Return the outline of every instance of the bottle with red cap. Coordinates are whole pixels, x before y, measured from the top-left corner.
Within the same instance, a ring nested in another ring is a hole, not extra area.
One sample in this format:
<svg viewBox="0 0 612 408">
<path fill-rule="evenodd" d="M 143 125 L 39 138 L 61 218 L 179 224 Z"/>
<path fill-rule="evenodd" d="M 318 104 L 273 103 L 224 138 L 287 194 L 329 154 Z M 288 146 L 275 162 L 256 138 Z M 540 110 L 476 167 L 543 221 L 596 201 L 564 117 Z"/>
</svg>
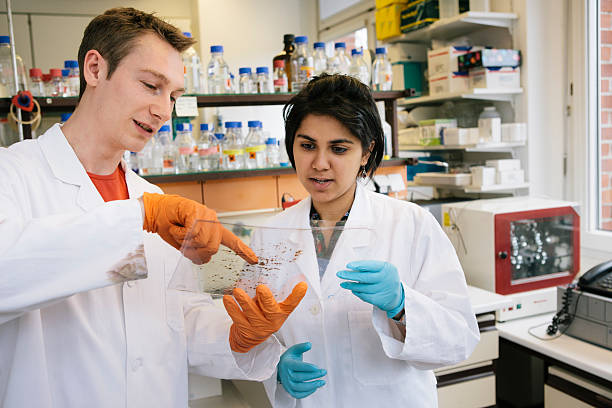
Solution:
<svg viewBox="0 0 612 408">
<path fill-rule="evenodd" d="M 54 69 L 50 69 L 51 80 L 49 90 L 49 96 L 54 97 L 59 97 L 63 96 L 64 88 L 62 77 L 62 69 Z"/>
<path fill-rule="evenodd" d="M 41 68 L 32 68 L 29 70 L 30 80 L 30 88 L 31 92 L 34 97 L 40 97 L 45 96 L 45 92 L 44 85 L 42 77 L 43 76 Z"/>
<path fill-rule="evenodd" d="M 288 92 L 288 80 L 287 75 L 285 69 L 285 60 L 282 59 L 278 59 L 273 61 L 274 68 L 273 75 L 274 93 L 284 93 Z"/>
</svg>

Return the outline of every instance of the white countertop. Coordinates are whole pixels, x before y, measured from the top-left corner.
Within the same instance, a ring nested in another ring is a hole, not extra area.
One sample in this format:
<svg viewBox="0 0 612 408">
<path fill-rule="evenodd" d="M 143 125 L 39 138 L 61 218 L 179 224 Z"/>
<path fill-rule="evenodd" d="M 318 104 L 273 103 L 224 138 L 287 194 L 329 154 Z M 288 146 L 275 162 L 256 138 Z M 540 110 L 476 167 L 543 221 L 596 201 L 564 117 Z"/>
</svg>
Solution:
<svg viewBox="0 0 612 408">
<path fill-rule="evenodd" d="M 511 297 L 497 294 L 475 287 L 468 285 L 468 292 L 470 300 L 474 313 L 478 315 L 483 313 L 492 312 L 507 307 L 512 306 L 514 302 Z"/>
<path fill-rule="evenodd" d="M 554 314 L 552 313 L 513 320 L 502 323 L 497 323 L 497 327 L 500 337 L 504 338 L 518 344 L 607 380 L 612 382 L 612 351 L 577 339 L 567 335 L 563 335 L 552 340 L 541 340 L 528 333 L 529 329 L 539 337 L 545 338 L 552 337 L 546 334 L 546 329 Z"/>
</svg>

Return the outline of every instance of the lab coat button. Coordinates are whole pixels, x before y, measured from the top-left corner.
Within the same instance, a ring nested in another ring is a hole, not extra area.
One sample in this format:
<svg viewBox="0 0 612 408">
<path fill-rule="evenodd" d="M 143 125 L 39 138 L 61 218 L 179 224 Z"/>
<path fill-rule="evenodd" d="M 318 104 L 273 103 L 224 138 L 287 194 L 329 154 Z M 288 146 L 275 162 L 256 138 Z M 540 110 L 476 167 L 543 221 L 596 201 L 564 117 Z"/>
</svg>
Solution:
<svg viewBox="0 0 612 408">
<path fill-rule="evenodd" d="M 320 306 L 319 304 L 315 304 L 308 310 L 314 315 L 318 315 L 320 312 Z"/>
<path fill-rule="evenodd" d="M 142 365 L 142 358 L 138 357 L 140 358 L 135 358 L 132 362 L 131 366 L 133 371 L 137 371 Z"/>
</svg>

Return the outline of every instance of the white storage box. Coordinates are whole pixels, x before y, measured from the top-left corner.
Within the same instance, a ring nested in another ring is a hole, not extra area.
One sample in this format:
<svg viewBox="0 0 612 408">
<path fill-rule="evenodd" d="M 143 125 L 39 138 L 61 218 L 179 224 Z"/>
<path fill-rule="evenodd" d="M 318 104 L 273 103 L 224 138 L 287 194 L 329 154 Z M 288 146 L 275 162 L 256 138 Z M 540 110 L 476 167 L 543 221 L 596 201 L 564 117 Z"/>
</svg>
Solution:
<svg viewBox="0 0 612 408">
<path fill-rule="evenodd" d="M 516 159 L 500 159 L 496 160 L 486 160 L 485 165 L 488 167 L 493 167 L 498 171 L 521 170 L 521 165 L 520 160 Z"/>
<path fill-rule="evenodd" d="M 436 172 L 430 172 L 426 173 L 418 173 L 414 176 L 414 180 L 417 184 L 432 185 L 460 186 L 466 186 L 471 184 L 471 174 L 460 173 L 456 174 L 452 174 Z"/>
<path fill-rule="evenodd" d="M 445 76 L 458 71 L 458 64 L 457 57 L 466 53 L 482 49 L 482 47 L 459 47 L 452 46 L 429 50 L 427 51 L 428 72 L 429 78 Z"/>
<path fill-rule="evenodd" d="M 527 138 L 526 125 L 525 123 L 506 123 L 501 125 L 501 141 L 508 143 L 522 143 L 526 142 Z"/>
<path fill-rule="evenodd" d="M 480 166 L 470 167 L 472 178 L 472 186 L 476 187 L 480 187 L 494 185 L 496 180 L 496 172 L 495 168 L 491 167 Z"/>
<path fill-rule="evenodd" d="M 421 139 L 420 144 L 425 146 L 432 145 L 438 145 L 442 144 L 443 130 L 447 128 L 456 128 L 457 124 L 456 119 L 432 119 L 428 120 L 425 120 L 418 122 L 421 129 Z"/>
<path fill-rule="evenodd" d="M 511 185 L 524 183 L 524 170 L 509 170 L 505 171 L 496 171 L 496 184 L 505 185 Z"/>
<path fill-rule="evenodd" d="M 478 140 L 478 128 L 447 128 L 443 130 L 443 145 L 463 145 L 476 144 Z"/>
<path fill-rule="evenodd" d="M 446 94 L 450 93 L 465 92 L 469 91 L 469 77 L 467 72 L 454 72 L 454 73 L 437 77 L 429 77 L 429 83 L 430 95 Z"/>
<path fill-rule="evenodd" d="M 498 68 L 484 67 L 470 69 L 469 76 L 469 87 L 474 88 L 503 89 L 515 89 L 520 88 L 520 67 L 502 67 Z"/>
</svg>

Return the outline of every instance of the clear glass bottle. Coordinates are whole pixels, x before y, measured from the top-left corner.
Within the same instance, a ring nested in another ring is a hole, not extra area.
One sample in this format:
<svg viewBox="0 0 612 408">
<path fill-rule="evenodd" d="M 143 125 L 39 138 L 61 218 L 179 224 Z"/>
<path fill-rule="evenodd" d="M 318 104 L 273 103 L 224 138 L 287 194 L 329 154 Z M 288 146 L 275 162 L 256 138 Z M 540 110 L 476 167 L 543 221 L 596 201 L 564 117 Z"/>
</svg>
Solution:
<svg viewBox="0 0 612 408">
<path fill-rule="evenodd" d="M 373 64 L 372 71 L 372 89 L 375 91 L 388 91 L 392 89 L 392 67 L 390 62 L 387 57 L 387 51 L 385 47 L 376 48 L 376 58 Z"/>
<path fill-rule="evenodd" d="M 229 68 L 223 57 L 223 46 L 219 45 L 214 45 L 210 47 L 211 55 L 211 59 L 207 67 L 208 91 L 209 94 L 222 94 L 231 93 L 230 72 Z"/>
<path fill-rule="evenodd" d="M 218 169 L 219 159 L 219 154 L 218 145 L 214 136 L 207 123 L 200 124 L 200 134 L 196 141 L 200 164 L 200 170 L 207 171 Z"/>
<path fill-rule="evenodd" d="M 257 79 L 257 93 L 271 93 L 271 84 L 268 67 L 256 67 Z"/>
<path fill-rule="evenodd" d="M 225 170 L 227 169 L 225 165 L 224 155 L 223 151 L 224 152 L 226 145 L 225 133 L 216 133 L 214 134 L 215 142 L 216 143 L 219 153 L 219 160 L 217 166 L 220 170 Z"/>
<path fill-rule="evenodd" d="M 49 86 L 49 96 L 54 97 L 59 97 L 63 96 L 63 92 L 62 69 L 50 69 L 51 80 Z"/>
<path fill-rule="evenodd" d="M 363 58 L 363 53 L 361 50 L 353 49 L 351 53 L 352 55 L 352 59 L 351 64 L 349 68 L 349 74 L 354 77 L 358 79 L 363 83 L 368 86 L 370 85 L 370 71 Z"/>
<path fill-rule="evenodd" d="M 325 42 L 314 42 L 313 64 L 314 68 L 313 75 L 317 76 L 327 71 L 327 57 L 325 53 Z"/>
<path fill-rule="evenodd" d="M 149 170 L 149 174 L 162 174 L 164 165 L 164 147 L 160 140 L 159 131 L 151 140 L 152 145 L 151 152 L 151 158 Z"/>
<path fill-rule="evenodd" d="M 262 125 L 261 121 L 256 120 L 254 121 L 248 121 L 249 131 L 246 138 L 245 149 L 245 160 L 246 168 L 251 169 L 262 168 L 266 168 L 266 149 L 265 140 L 263 134 Z"/>
<path fill-rule="evenodd" d="M 314 65 L 314 61 L 309 49 L 308 48 L 308 36 L 299 36 L 295 38 L 296 48 L 291 57 L 291 69 L 292 75 L 291 90 L 294 92 L 298 92 L 306 85 L 313 75 Z"/>
<path fill-rule="evenodd" d="M 182 60 L 185 68 L 184 75 L 184 85 L 187 94 L 199 94 L 203 88 L 201 84 L 202 73 L 201 60 L 193 46 L 191 46 L 182 53 Z M 192 38 L 192 34 L 189 32 L 183 32 L 184 37 Z"/>
<path fill-rule="evenodd" d="M 244 155 L 245 157 L 244 143 L 242 137 L 241 122 L 225 122 L 226 133 L 225 134 L 225 141 L 223 151 L 223 163 L 225 169 L 230 170 L 244 169 Z"/>
<path fill-rule="evenodd" d="M 147 143 L 142 150 L 137 153 L 138 172 L 141 176 L 145 176 L 151 174 L 150 171 L 152 160 L 152 143 L 153 137 Z"/>
<path fill-rule="evenodd" d="M 267 167 L 279 167 L 279 161 L 280 155 L 278 143 L 276 139 L 271 137 L 266 139 L 266 163 Z"/>
<path fill-rule="evenodd" d="M 251 74 L 251 67 L 243 67 L 239 69 L 239 93 L 244 94 L 248 94 L 253 93 L 253 86 Z"/>
<path fill-rule="evenodd" d="M 10 36 L 0 36 L 0 97 L 9 97 L 15 95 L 14 74 L 11 51 L 10 40 Z M 19 90 L 24 90 L 29 89 L 27 78 L 27 73 L 23 61 L 19 55 L 16 55 L 18 78 L 18 85 Z"/>
<path fill-rule="evenodd" d="M 168 125 L 163 125 L 158 132 L 158 139 L 161 144 L 163 148 L 163 165 L 162 174 L 177 174 L 177 150 L 172 137 L 171 127 Z"/>
<path fill-rule="evenodd" d="M 32 68 L 29 70 L 30 78 L 30 89 L 34 97 L 40 97 L 45 96 L 45 91 L 44 84 L 42 80 L 42 70 L 39 68 Z"/>
<path fill-rule="evenodd" d="M 284 48 L 282 52 L 277 55 L 273 58 L 273 67 L 277 68 L 274 64 L 278 61 L 284 61 L 284 68 L 287 78 L 287 84 L 288 90 L 287 92 L 291 91 L 290 85 L 292 80 L 291 63 L 291 56 L 295 50 L 294 39 L 295 41 L 295 36 L 292 34 L 286 34 L 283 36 Z"/>
<path fill-rule="evenodd" d="M 287 167 L 291 166 L 288 155 L 286 149 L 285 143 L 285 139 L 284 138 L 279 141 L 278 140 L 279 152 L 279 166 L 282 167 Z"/>
<path fill-rule="evenodd" d="M 178 150 L 177 167 L 178 173 L 187 173 L 193 171 L 197 171 L 197 169 L 192 166 L 193 162 L 192 155 L 197 152 L 195 142 L 192 135 L 192 127 L 191 123 L 180 123 L 176 125 L 177 132 L 177 136 L 175 140 L 175 144 Z"/>
<path fill-rule="evenodd" d="M 79 79 L 80 72 L 78 64 L 78 61 L 74 60 L 65 60 L 64 63 L 64 68 L 69 70 L 67 85 L 69 89 L 70 96 L 79 96 L 80 81 L 80 77 Z"/>
<path fill-rule="evenodd" d="M 288 79 L 285 70 L 285 61 L 280 59 L 275 61 L 274 62 L 274 70 L 273 75 L 274 93 L 284 93 L 288 92 Z"/>
<path fill-rule="evenodd" d="M 349 75 L 349 67 L 351 62 L 351 58 L 347 55 L 346 50 L 346 44 L 343 42 L 335 42 L 335 51 L 334 56 L 328 59 L 328 73 L 333 74 L 342 74 Z"/>
<path fill-rule="evenodd" d="M 62 74 L 62 79 L 61 77 L 62 85 L 62 95 L 60 96 L 67 97 L 73 96 L 70 89 L 69 82 L 70 69 L 63 69 L 61 70 Z"/>
</svg>

